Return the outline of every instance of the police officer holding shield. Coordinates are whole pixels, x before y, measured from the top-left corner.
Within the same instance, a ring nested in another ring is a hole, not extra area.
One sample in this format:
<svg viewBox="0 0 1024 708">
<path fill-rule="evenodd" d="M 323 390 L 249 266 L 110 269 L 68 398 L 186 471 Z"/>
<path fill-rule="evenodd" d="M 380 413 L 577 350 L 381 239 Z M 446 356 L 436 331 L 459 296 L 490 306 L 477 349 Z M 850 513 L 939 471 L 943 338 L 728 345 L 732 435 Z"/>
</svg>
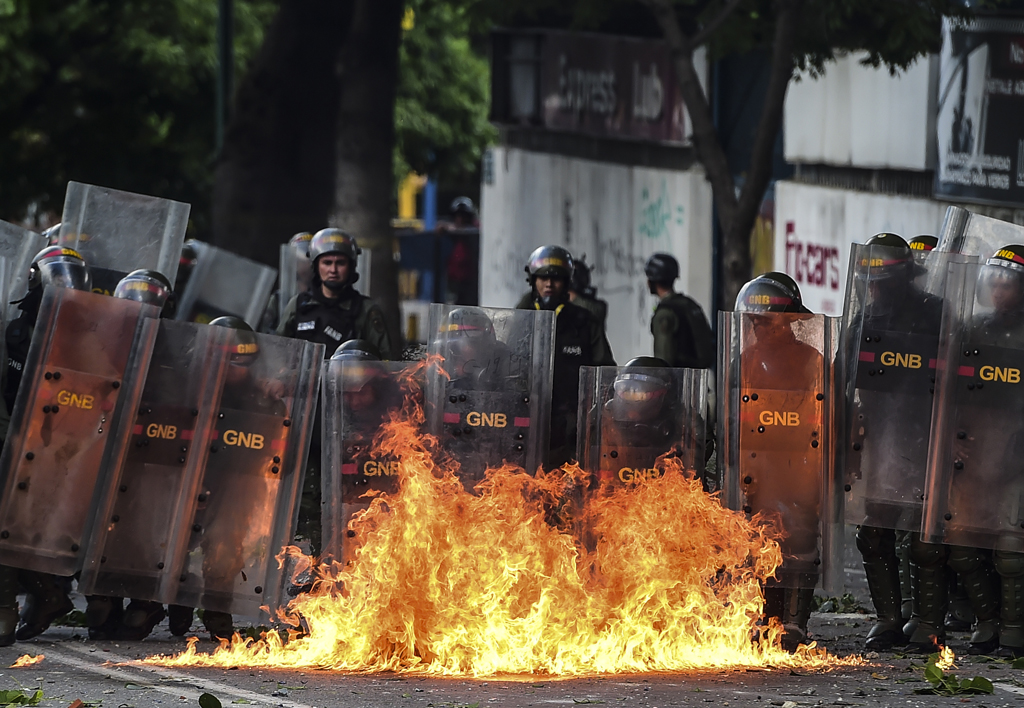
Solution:
<svg viewBox="0 0 1024 708">
<path fill-rule="evenodd" d="M 519 309 L 552 310 L 556 315 L 556 329 L 551 414 L 552 425 L 547 463 L 551 467 L 557 467 L 569 461 L 575 454 L 577 430 L 576 426 L 579 391 L 579 367 L 584 366 L 614 366 L 615 362 L 602 324 L 587 310 L 570 302 L 569 291 L 574 266 L 572 257 L 566 249 L 558 246 L 543 246 L 532 252 L 525 268 L 532 291 L 532 301 L 528 306 L 520 302 Z"/>
</svg>

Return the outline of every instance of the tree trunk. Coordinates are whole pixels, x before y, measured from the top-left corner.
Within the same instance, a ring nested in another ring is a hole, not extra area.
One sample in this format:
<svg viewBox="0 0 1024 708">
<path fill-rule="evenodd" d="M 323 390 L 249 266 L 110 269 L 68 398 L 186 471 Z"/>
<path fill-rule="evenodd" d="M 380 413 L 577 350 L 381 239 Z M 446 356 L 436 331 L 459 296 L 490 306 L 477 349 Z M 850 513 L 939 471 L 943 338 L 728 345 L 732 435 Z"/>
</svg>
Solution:
<svg viewBox="0 0 1024 708">
<path fill-rule="evenodd" d="M 297 232 L 318 230 L 326 227 L 334 196 L 335 161 L 334 155 L 340 87 L 336 68 L 348 32 L 355 0 L 283 0 L 262 46 L 239 87 L 215 176 L 212 243 L 275 267 L 279 264 L 279 246 Z"/>
<path fill-rule="evenodd" d="M 718 293 L 720 308 L 731 309 L 740 288 L 750 278 L 752 263 L 749 244 L 751 232 L 771 174 L 774 143 L 781 125 L 786 91 L 794 67 L 792 54 L 801 0 L 778 0 L 770 80 L 751 155 L 751 160 L 743 188 L 738 196 L 725 152 L 715 128 L 709 103 L 693 64 L 693 53 L 737 6 L 736 2 L 727 3 L 721 14 L 712 20 L 707 32 L 700 32 L 694 40 L 682 32 L 671 0 L 647 0 L 670 47 L 681 93 L 692 123 L 694 148 L 711 184 L 721 232 Z"/>
<path fill-rule="evenodd" d="M 341 59 L 341 95 L 337 132 L 334 206 L 330 219 L 331 225 L 353 233 L 362 249 L 371 251 L 369 293 L 383 308 L 392 341 L 399 344 L 398 268 L 393 256 L 393 235 L 391 224 L 393 186 L 394 112 L 399 63 L 400 27 L 404 6 L 402 0 L 356 0 L 351 29 Z"/>
</svg>

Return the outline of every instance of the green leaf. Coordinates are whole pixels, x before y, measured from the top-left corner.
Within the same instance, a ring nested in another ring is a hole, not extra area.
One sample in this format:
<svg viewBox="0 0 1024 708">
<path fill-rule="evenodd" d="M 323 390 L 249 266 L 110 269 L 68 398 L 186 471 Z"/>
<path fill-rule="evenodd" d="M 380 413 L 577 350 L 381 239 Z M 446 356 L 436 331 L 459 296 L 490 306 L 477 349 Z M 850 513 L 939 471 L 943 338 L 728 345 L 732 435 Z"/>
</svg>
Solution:
<svg viewBox="0 0 1024 708">
<path fill-rule="evenodd" d="M 990 680 L 981 676 L 977 676 L 972 679 L 965 679 L 961 688 L 966 688 L 975 693 L 984 694 L 994 694 L 994 686 Z"/>
<path fill-rule="evenodd" d="M 217 697 L 209 693 L 202 693 L 199 698 L 198 701 L 200 708 L 222 708 L 222 703 Z"/>
<path fill-rule="evenodd" d="M 232 700 L 232 704 L 251 704 L 251 701 L 248 700 L 243 698 Z"/>
<path fill-rule="evenodd" d="M 1016 669 L 1024 669 L 1024 657 L 1014 659 L 1011 665 L 1011 668 Z"/>
<path fill-rule="evenodd" d="M 943 681 L 943 671 L 937 667 L 936 667 L 934 663 L 929 662 L 926 666 L 924 672 L 924 676 L 927 681 L 933 685 L 937 685 Z"/>
</svg>

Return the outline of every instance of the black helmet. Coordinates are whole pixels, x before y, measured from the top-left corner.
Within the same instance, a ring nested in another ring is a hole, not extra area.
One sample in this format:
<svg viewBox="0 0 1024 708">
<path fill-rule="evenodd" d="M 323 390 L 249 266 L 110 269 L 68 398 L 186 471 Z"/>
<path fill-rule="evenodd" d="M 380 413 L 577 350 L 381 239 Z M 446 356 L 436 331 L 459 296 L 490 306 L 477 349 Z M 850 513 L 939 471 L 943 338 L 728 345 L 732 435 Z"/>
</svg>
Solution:
<svg viewBox="0 0 1024 708">
<path fill-rule="evenodd" d="M 910 281 L 917 273 L 915 272 L 914 253 L 907 242 L 901 237 L 892 233 L 879 233 L 869 238 L 865 245 L 872 248 L 864 255 L 856 265 L 856 272 L 859 277 L 869 277 L 873 281 L 900 279 L 895 282 Z"/>
<path fill-rule="evenodd" d="M 486 313 L 481 308 L 471 307 L 457 307 L 448 312 L 440 326 L 440 333 L 447 333 L 447 339 L 451 340 L 457 338 L 484 338 L 495 339 L 493 323 Z"/>
<path fill-rule="evenodd" d="M 334 289 L 341 290 L 353 284 L 358 281 L 360 275 L 356 272 L 357 262 L 357 257 L 361 252 L 354 237 L 340 229 L 332 228 L 328 228 L 318 231 L 312 238 L 309 246 L 308 257 L 313 261 L 313 281 L 315 286 L 322 284 L 317 267 L 317 262 L 320 257 L 330 254 L 340 255 L 346 257 L 349 263 L 348 279 Z"/>
<path fill-rule="evenodd" d="M 456 198 L 451 202 L 449 211 L 451 215 L 462 213 L 471 216 L 476 216 L 476 209 L 471 199 L 465 196 L 461 196 Z"/>
<path fill-rule="evenodd" d="M 29 287 L 33 288 L 39 285 L 48 285 L 86 291 L 91 290 L 91 277 L 89 269 L 83 257 L 76 250 L 59 246 L 48 246 L 37 253 L 32 262 L 29 275 Z"/>
<path fill-rule="evenodd" d="M 139 269 L 128 274 L 118 282 L 114 292 L 114 297 L 132 300 L 163 308 L 171 294 L 172 289 L 169 280 L 161 273 L 155 270 Z"/>
<path fill-rule="evenodd" d="M 184 288 L 198 262 L 199 250 L 197 246 L 198 242 L 192 239 L 183 243 L 176 275 L 175 290 L 179 292 Z"/>
<path fill-rule="evenodd" d="M 802 302 L 802 295 L 799 287 L 795 280 L 789 275 L 783 272 L 777 271 L 770 271 L 761 275 L 776 282 L 794 294 L 798 307 L 798 311 L 804 313 L 811 314 L 811 312 Z"/>
<path fill-rule="evenodd" d="M 532 252 L 525 267 L 528 277 L 528 282 L 532 285 L 536 277 L 563 277 L 567 282 L 571 279 L 574 269 L 574 263 L 571 254 L 564 248 L 552 245 L 539 247 Z"/>
<path fill-rule="evenodd" d="M 927 235 L 919 235 L 910 240 L 908 245 L 912 250 L 928 252 L 934 250 L 938 244 L 938 240 L 935 236 Z"/>
<path fill-rule="evenodd" d="M 380 361 L 380 353 L 376 346 L 366 340 L 358 339 L 352 339 L 341 344 L 335 351 L 331 358 L 332 361 Z"/>
<path fill-rule="evenodd" d="M 769 313 L 793 313 L 806 312 L 801 303 L 799 288 L 793 282 L 791 287 L 786 283 L 765 274 L 756 277 L 745 284 L 737 295 L 735 306 L 736 312 Z"/>
<path fill-rule="evenodd" d="M 640 356 L 630 360 L 617 376 L 613 384 L 614 397 L 611 403 L 610 411 L 616 421 L 646 421 L 652 419 L 661 412 L 672 383 L 671 370 L 663 359 L 651 356 Z"/>
<path fill-rule="evenodd" d="M 574 266 L 571 279 L 571 289 L 575 292 L 588 297 L 593 297 L 596 293 L 596 289 L 591 287 L 591 269 L 585 261 L 585 254 L 583 257 L 574 261 Z"/>
<path fill-rule="evenodd" d="M 230 360 L 233 365 L 248 366 L 254 362 L 259 354 L 259 345 L 256 335 L 250 326 L 241 317 L 231 316 L 222 316 L 212 320 L 209 325 L 223 327 L 235 330 L 234 340 L 230 346 Z"/>
<path fill-rule="evenodd" d="M 979 302 L 986 306 L 994 306 L 999 310 L 1007 311 L 1019 309 L 1021 302 L 1005 301 L 1003 296 L 994 301 L 993 292 L 998 289 L 1004 294 L 1006 285 L 1012 286 L 1017 290 L 1018 298 L 1024 295 L 1024 245 L 1008 245 L 998 250 L 992 257 L 988 258 L 980 271 L 977 295 Z"/>
<path fill-rule="evenodd" d="M 679 277 L 680 270 L 678 261 L 671 255 L 666 253 L 654 253 L 647 261 L 645 265 L 644 270 L 647 279 L 656 282 L 670 284 Z"/>
<path fill-rule="evenodd" d="M 449 312 L 440 326 L 439 335 L 443 338 L 444 344 L 442 354 L 445 360 L 445 368 L 451 377 L 458 378 L 469 376 L 478 376 L 486 371 L 486 364 L 493 356 L 497 341 L 492 321 L 482 309 L 474 307 L 458 307 Z"/>
<path fill-rule="evenodd" d="M 290 238 L 288 243 L 300 254 L 309 258 L 310 245 L 313 238 L 313 234 L 309 232 L 301 232 L 294 235 Z"/>
</svg>

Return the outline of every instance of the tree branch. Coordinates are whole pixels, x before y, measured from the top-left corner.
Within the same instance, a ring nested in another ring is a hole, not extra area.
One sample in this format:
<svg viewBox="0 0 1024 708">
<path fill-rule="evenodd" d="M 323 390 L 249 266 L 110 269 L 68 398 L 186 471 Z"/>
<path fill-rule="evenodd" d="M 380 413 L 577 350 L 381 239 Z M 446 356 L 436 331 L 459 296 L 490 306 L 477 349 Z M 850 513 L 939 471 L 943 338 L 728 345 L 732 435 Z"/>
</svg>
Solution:
<svg viewBox="0 0 1024 708">
<path fill-rule="evenodd" d="M 723 230 L 730 224 L 737 205 L 735 186 L 725 153 L 720 143 L 714 124 L 709 103 L 693 63 L 693 45 L 682 31 L 670 0 L 645 0 L 655 17 L 669 46 L 679 88 L 693 127 L 693 144 L 699 160 L 704 167 L 711 185 Z"/>
<path fill-rule="evenodd" d="M 706 43 L 710 37 L 738 6 L 741 0 L 727 0 L 726 4 L 717 15 L 710 20 L 707 24 L 703 26 L 699 32 L 690 39 L 691 47 L 696 48 Z"/>
</svg>

